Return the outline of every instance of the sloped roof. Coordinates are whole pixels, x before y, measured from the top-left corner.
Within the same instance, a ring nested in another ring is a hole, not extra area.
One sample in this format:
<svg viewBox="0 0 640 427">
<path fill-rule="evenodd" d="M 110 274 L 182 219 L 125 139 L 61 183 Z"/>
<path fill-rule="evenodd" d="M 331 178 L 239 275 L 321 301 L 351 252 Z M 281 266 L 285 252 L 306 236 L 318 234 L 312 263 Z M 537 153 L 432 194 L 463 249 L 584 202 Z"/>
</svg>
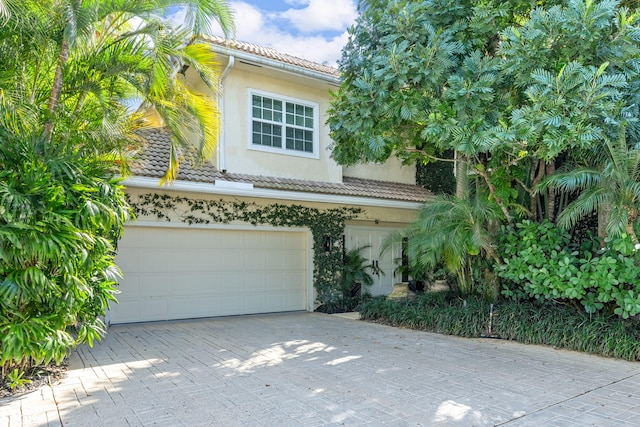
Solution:
<svg viewBox="0 0 640 427">
<path fill-rule="evenodd" d="M 256 188 L 312 193 L 362 197 L 396 201 L 423 202 L 431 195 L 429 191 L 419 186 L 400 183 L 348 177 L 344 177 L 342 183 L 337 183 L 243 174 L 229 173 L 223 173 L 215 168 L 209 161 L 199 165 L 194 165 L 187 160 L 181 163 L 177 180 L 213 184 L 216 180 L 245 183 L 251 183 Z M 148 129 L 139 133 L 148 143 L 146 147 L 130 165 L 132 175 L 140 177 L 161 178 L 165 174 L 169 159 L 169 134 L 161 129 Z"/>
<path fill-rule="evenodd" d="M 204 36 L 203 40 L 214 45 L 222 47 L 226 49 L 239 51 L 287 64 L 299 67 L 316 72 L 322 73 L 335 78 L 340 78 L 339 69 L 279 52 L 274 49 L 245 42 L 236 40 L 231 40 L 218 36 Z"/>
</svg>

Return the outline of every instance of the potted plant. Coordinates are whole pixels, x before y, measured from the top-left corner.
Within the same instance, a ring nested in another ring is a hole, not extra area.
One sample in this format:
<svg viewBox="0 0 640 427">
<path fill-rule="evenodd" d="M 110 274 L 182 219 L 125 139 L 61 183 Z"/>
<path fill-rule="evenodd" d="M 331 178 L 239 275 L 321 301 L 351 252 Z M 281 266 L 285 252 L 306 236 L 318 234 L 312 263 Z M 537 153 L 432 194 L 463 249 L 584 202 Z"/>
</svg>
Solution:
<svg viewBox="0 0 640 427">
<path fill-rule="evenodd" d="M 345 310 L 349 310 L 355 308 L 363 294 L 363 290 L 367 288 L 373 284 L 374 280 L 370 272 L 372 266 L 367 259 L 360 252 L 370 246 L 363 246 L 361 247 L 352 249 L 347 251 L 344 256 L 342 271 L 341 286 Z"/>
</svg>

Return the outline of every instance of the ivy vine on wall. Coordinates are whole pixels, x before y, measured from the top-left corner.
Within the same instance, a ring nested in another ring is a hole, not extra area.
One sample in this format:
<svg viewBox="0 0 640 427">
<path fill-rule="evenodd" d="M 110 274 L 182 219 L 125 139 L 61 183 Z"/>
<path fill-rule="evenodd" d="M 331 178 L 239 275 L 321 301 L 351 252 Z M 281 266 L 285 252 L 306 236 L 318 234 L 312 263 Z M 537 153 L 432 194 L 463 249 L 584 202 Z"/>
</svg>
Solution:
<svg viewBox="0 0 640 427">
<path fill-rule="evenodd" d="M 253 225 L 269 225 L 277 227 L 305 227 L 311 230 L 313 238 L 314 266 L 314 282 L 317 302 L 323 304 L 330 302 L 341 295 L 339 280 L 343 258 L 343 235 L 346 221 L 354 218 L 363 211 L 359 208 L 343 207 L 323 210 L 299 205 L 285 205 L 276 203 L 267 205 L 260 205 L 253 202 L 195 199 L 164 194 L 148 193 L 136 196 L 129 196 L 129 203 L 137 216 L 154 216 L 161 220 L 171 221 L 171 217 L 178 217 L 180 221 L 191 225 L 198 224 L 226 224 L 239 221 Z"/>
</svg>

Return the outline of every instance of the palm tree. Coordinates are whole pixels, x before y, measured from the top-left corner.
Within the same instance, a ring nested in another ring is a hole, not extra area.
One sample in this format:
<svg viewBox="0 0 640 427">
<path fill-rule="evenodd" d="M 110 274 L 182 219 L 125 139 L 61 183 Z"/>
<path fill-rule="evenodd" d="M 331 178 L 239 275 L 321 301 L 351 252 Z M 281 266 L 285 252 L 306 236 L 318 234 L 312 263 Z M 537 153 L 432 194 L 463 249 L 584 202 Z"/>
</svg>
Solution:
<svg viewBox="0 0 640 427">
<path fill-rule="evenodd" d="M 472 257 L 483 254 L 499 264 L 499 260 L 492 246 L 491 226 L 500 217 L 496 205 L 486 202 L 484 198 L 476 194 L 467 200 L 445 195 L 437 196 L 427 201 L 420 210 L 417 219 L 401 234 L 409 239 L 407 249 L 409 259 L 415 268 L 425 271 L 432 270 L 442 262 L 447 270 L 457 276 L 461 291 L 465 293 L 473 293 L 472 264 Z"/>
<path fill-rule="evenodd" d="M 4 0 L 0 7 L 0 54 L 3 60 L 0 66 L 0 126 L 18 135 L 40 135 L 43 151 L 73 136 L 85 141 L 78 148 L 90 154 L 125 151 L 141 143 L 134 132 L 147 125 L 143 113 L 154 108 L 172 135 L 171 159 L 167 171 L 167 179 L 175 178 L 179 161 L 191 143 L 200 149 L 200 158 L 207 158 L 214 150 L 218 132 L 218 117 L 215 99 L 193 91 L 178 74 L 185 64 L 197 71 L 215 94 L 217 82 L 213 54 L 205 43 L 199 42 L 200 34 L 212 31 L 212 23 L 217 22 L 227 36 L 232 36 L 234 28 L 231 9 L 222 0 L 198 0 L 184 1 L 162 0 L 115 0 L 107 2 L 96 0 Z M 187 7 L 184 22 L 173 23 L 163 16 L 177 10 L 176 6 Z M 140 104 L 138 111 L 131 111 L 131 99 Z"/>
<path fill-rule="evenodd" d="M 638 218 L 640 210 L 640 144 L 628 147 L 622 130 L 622 137 L 615 141 L 608 141 L 603 144 L 598 152 L 592 156 L 592 166 L 582 166 L 566 172 L 556 174 L 550 177 L 541 184 L 541 188 L 551 187 L 564 192 L 580 192 L 579 196 L 562 211 L 558 217 L 557 224 L 561 227 L 568 229 L 572 228 L 578 221 L 595 212 L 610 211 L 606 225 L 606 234 L 610 236 L 619 236 L 626 233 L 636 245 L 640 244 L 634 229 L 634 224 Z"/>
<path fill-rule="evenodd" d="M 113 157 L 141 146 L 136 131 L 148 125 L 144 113 L 154 109 L 172 134 L 172 150 L 166 178 L 175 178 L 182 147 L 198 146 L 201 159 L 209 155 L 215 146 L 218 122 L 214 98 L 192 92 L 178 73 L 187 64 L 216 92 L 216 79 L 213 56 L 207 45 L 199 42 L 199 35 L 210 30 L 210 23 L 217 20 L 228 36 L 234 31 L 231 12 L 225 2 L 218 0 L 0 0 L 0 187 L 0 379 L 10 370 L 17 372 L 35 364 L 61 360 L 74 345 L 99 339 L 105 329 L 100 319 L 117 292 L 118 269 L 115 263 L 115 243 L 121 236 L 130 211 L 118 178 L 114 177 Z M 177 26 L 163 17 L 177 5 L 187 7 L 184 23 Z M 132 109 L 129 99 L 139 99 L 140 108 Z"/>
</svg>

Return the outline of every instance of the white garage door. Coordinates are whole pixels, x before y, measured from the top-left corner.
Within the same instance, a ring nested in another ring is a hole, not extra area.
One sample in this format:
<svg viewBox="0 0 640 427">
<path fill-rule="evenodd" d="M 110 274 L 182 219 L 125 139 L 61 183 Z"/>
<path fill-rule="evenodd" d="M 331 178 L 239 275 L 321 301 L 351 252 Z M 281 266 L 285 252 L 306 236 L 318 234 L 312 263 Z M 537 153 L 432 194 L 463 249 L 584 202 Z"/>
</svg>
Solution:
<svg viewBox="0 0 640 427">
<path fill-rule="evenodd" d="M 125 276 L 120 285 L 119 304 L 112 304 L 108 317 L 111 324 L 134 322 L 301 310 L 306 309 L 307 293 L 307 238 L 305 232 L 205 229 L 131 226 L 126 228 L 124 237 L 119 243 L 116 261 Z"/>
</svg>

